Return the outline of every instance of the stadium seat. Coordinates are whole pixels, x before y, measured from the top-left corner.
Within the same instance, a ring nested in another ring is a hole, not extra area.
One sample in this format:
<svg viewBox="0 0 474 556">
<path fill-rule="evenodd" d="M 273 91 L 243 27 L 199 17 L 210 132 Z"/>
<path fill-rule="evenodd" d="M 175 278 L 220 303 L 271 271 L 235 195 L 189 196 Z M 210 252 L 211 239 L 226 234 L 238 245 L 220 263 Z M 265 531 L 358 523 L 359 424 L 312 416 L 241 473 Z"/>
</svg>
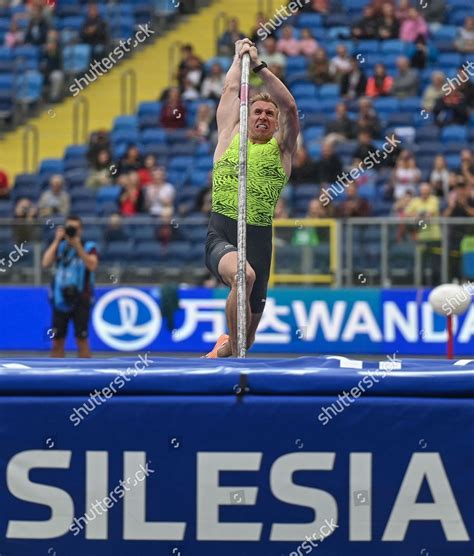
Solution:
<svg viewBox="0 0 474 556">
<path fill-rule="evenodd" d="M 316 27 L 322 27 L 323 23 L 322 15 L 314 13 L 301 13 L 297 19 L 295 27 L 302 29 L 309 27 L 311 28 Z"/>
<path fill-rule="evenodd" d="M 63 174 L 64 170 L 64 163 L 62 159 L 44 159 L 40 165 L 39 172 L 40 176 L 44 176 L 46 174 Z"/>
<path fill-rule="evenodd" d="M 117 202 L 121 192 L 121 187 L 117 185 L 111 185 L 109 186 L 104 186 L 99 189 L 96 196 L 97 203 L 110 203 Z"/>
<path fill-rule="evenodd" d="M 78 44 L 74 45 L 69 45 L 64 47 L 63 52 L 63 65 L 64 71 L 70 74 L 77 74 L 86 72 L 88 70 L 91 56 L 91 49 L 90 45 L 84 44 Z"/>
<path fill-rule="evenodd" d="M 137 130 L 138 128 L 138 118 L 134 115 L 130 116 L 120 116 L 116 118 L 115 117 L 113 129 L 116 130 L 130 130 L 128 129 Z"/>
<path fill-rule="evenodd" d="M 307 70 L 308 62 L 307 58 L 303 56 L 297 56 L 295 57 L 288 57 L 287 60 L 286 71 L 305 71 Z"/>
<path fill-rule="evenodd" d="M 163 129 L 145 129 L 140 135 L 140 139 L 142 143 L 146 146 L 152 144 L 156 145 L 161 144 L 165 144 L 167 135 Z M 127 134 L 131 131 L 127 130 L 123 132 Z M 138 140 L 138 133 L 137 138 Z"/>
<path fill-rule="evenodd" d="M 400 56 L 405 54 L 407 47 L 407 43 L 396 39 L 391 40 L 386 40 L 381 42 L 381 47 L 380 51 L 384 54 L 395 54 Z"/>
<path fill-rule="evenodd" d="M 313 84 L 307 83 L 309 84 L 299 84 L 292 87 L 291 88 L 294 97 L 298 101 L 303 98 L 308 98 L 315 99 L 318 95 L 316 86 Z"/>
<path fill-rule="evenodd" d="M 192 186 L 198 186 L 201 188 L 207 185 L 209 178 L 209 170 L 194 170 L 187 179 L 188 183 Z"/>
<path fill-rule="evenodd" d="M 441 140 L 446 142 L 450 141 L 463 142 L 467 141 L 468 137 L 467 128 L 463 126 L 456 125 L 452 125 L 444 128 L 441 132 Z"/>
<path fill-rule="evenodd" d="M 399 112 L 399 103 L 398 99 L 388 97 L 386 98 L 375 98 L 373 102 L 374 107 L 377 112 L 385 111 L 386 112 Z"/>
<path fill-rule="evenodd" d="M 65 160 L 72 159 L 82 159 L 86 158 L 88 148 L 84 145 L 69 145 L 65 150 L 64 156 Z"/>
<path fill-rule="evenodd" d="M 139 250 L 141 246 L 139 245 L 134 249 L 133 241 L 130 240 L 126 241 L 117 241 L 109 243 L 104 248 L 101 253 L 101 260 L 105 261 L 114 262 L 119 262 L 130 261 L 136 254 Z"/>
<path fill-rule="evenodd" d="M 163 249 L 160 243 L 156 241 L 139 241 L 133 250 L 132 256 L 134 261 L 140 262 L 141 265 L 146 266 L 154 266 L 160 262 L 164 259 Z"/>
<path fill-rule="evenodd" d="M 315 140 L 320 140 L 324 137 L 325 133 L 325 132 L 324 128 L 320 127 L 309 127 L 304 130 L 303 135 L 305 142 L 305 143 L 309 143 Z"/>
</svg>

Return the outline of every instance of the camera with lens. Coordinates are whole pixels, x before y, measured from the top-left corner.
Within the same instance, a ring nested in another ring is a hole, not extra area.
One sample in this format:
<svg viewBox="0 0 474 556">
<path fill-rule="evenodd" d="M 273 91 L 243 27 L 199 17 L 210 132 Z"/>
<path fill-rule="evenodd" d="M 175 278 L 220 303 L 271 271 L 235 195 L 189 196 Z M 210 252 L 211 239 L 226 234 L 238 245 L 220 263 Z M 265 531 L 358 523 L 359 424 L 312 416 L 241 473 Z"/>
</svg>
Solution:
<svg viewBox="0 0 474 556">
<path fill-rule="evenodd" d="M 70 226 L 66 226 L 65 230 L 65 234 L 70 238 L 72 238 L 76 236 L 77 234 L 77 228 L 74 226 L 68 225 Z"/>
</svg>

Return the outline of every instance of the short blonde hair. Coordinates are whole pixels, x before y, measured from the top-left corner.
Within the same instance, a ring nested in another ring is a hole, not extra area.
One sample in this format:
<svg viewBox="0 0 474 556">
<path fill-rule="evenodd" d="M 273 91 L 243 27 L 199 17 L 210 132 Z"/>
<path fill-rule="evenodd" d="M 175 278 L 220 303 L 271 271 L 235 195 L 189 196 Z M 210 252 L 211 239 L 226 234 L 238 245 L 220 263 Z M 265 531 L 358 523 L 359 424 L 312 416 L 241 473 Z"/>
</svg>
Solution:
<svg viewBox="0 0 474 556">
<path fill-rule="evenodd" d="M 249 103 L 250 101 L 250 108 L 256 102 L 261 101 L 273 104 L 277 110 L 278 113 L 278 106 L 271 96 L 268 93 L 260 92 L 251 97 Z"/>
</svg>

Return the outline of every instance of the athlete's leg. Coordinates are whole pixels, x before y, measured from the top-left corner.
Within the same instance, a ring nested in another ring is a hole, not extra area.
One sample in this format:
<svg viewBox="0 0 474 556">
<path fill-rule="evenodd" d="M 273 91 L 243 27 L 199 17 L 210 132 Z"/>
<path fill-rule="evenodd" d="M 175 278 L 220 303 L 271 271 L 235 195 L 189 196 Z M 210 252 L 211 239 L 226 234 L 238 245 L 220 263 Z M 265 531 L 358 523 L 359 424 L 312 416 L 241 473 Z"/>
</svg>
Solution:
<svg viewBox="0 0 474 556">
<path fill-rule="evenodd" d="M 231 288 L 226 305 L 226 314 L 230 337 L 230 351 L 233 356 L 237 356 L 237 263 L 238 257 L 237 252 L 233 251 L 226 254 L 221 258 L 218 268 L 219 274 L 224 282 Z M 246 264 L 246 294 L 247 316 L 247 332 L 251 324 L 251 319 L 250 298 L 255 280 L 255 273 L 249 263 Z M 219 356 L 224 357 L 228 350 L 224 344 L 219 352 Z"/>
<path fill-rule="evenodd" d="M 247 349 L 251 348 L 255 340 L 255 337 L 257 329 L 263 313 L 257 313 L 259 314 L 252 313 L 251 315 L 250 324 L 247 337 Z"/>
</svg>

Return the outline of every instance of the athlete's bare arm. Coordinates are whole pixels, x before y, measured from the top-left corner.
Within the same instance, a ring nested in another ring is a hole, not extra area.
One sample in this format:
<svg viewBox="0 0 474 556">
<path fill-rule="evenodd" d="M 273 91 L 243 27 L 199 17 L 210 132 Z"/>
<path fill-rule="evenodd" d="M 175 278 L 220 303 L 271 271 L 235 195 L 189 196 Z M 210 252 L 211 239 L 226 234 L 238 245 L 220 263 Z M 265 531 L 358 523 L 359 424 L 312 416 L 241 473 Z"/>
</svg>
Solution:
<svg viewBox="0 0 474 556">
<path fill-rule="evenodd" d="M 266 90 L 275 101 L 279 110 L 279 128 L 275 136 L 280 147 L 283 168 L 288 176 L 291 174 L 291 160 L 297 146 L 297 139 L 300 129 L 298 112 L 296 103 L 294 98 L 290 92 L 280 79 L 273 74 L 268 68 L 264 68 L 258 74 L 261 78 L 264 84 Z M 251 58 L 251 67 L 253 68 L 261 64 L 256 47 L 251 47 L 249 51 Z"/>
<path fill-rule="evenodd" d="M 244 39 L 236 42 L 235 48 L 236 48 L 234 60 L 227 74 L 221 98 L 218 106 L 216 115 L 218 131 L 218 141 L 214 157 L 214 161 L 219 160 L 229 146 L 234 136 L 239 131 L 240 109 L 240 101 L 239 96 L 241 81 L 241 59 L 244 53 L 249 51 L 252 42 L 248 39 Z"/>
</svg>

